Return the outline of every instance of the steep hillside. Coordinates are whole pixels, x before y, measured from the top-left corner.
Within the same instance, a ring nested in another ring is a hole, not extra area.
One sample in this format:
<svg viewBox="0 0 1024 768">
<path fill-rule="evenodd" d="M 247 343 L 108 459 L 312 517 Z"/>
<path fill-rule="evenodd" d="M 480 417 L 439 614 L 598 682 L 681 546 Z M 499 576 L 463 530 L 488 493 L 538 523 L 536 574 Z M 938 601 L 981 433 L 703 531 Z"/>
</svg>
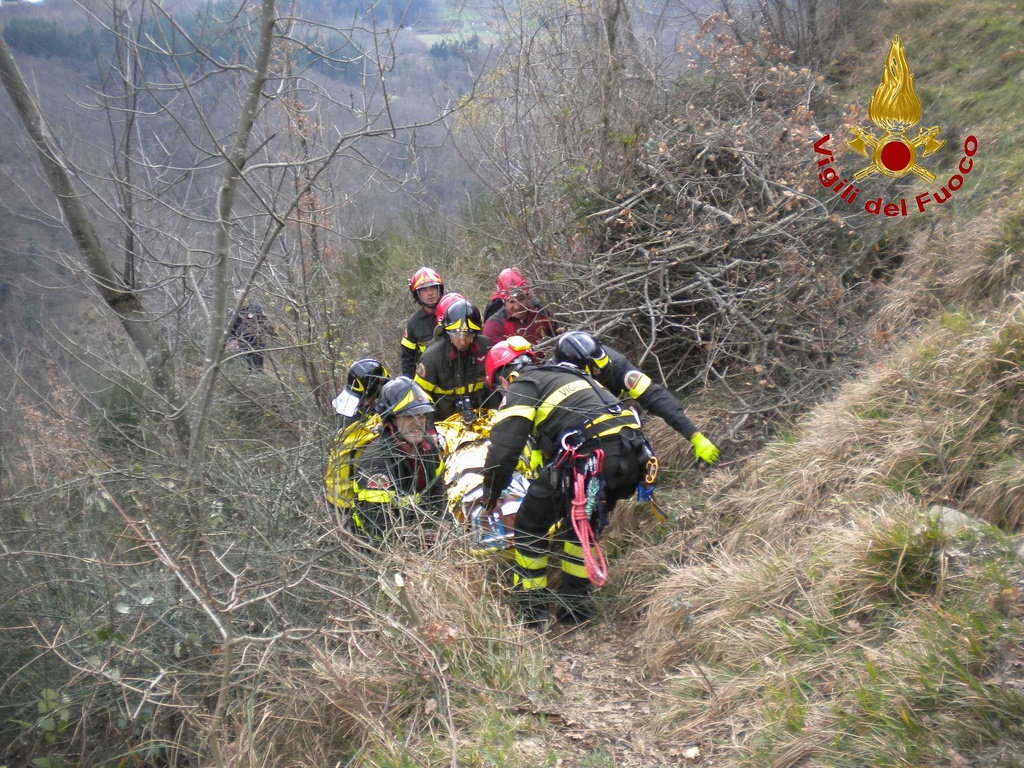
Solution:
<svg viewBox="0 0 1024 768">
<path fill-rule="evenodd" d="M 955 205 L 906 222 L 852 215 L 847 226 L 870 231 L 897 269 L 880 274 L 873 319 L 862 332 L 861 373 L 752 456 L 740 456 L 710 475 L 673 474 L 658 492 L 673 521 L 655 525 L 643 507 L 621 510 L 607 545 L 616 554 L 610 583 L 598 594 L 604 618 L 594 627 L 523 638 L 532 650 L 541 649 L 544 667 L 514 702 L 456 729 L 474 747 L 442 754 L 460 764 L 615 766 L 689 765 L 788 768 L 799 766 L 1020 766 L 1024 747 L 1024 550 L 1020 538 L 1024 451 L 1020 422 L 1024 412 L 1024 306 L 1020 294 L 1024 253 L 1020 201 L 1014 185 L 1021 82 L 1016 47 L 1024 36 L 1019 3 L 896 3 L 876 12 L 842 62 L 857 65 L 846 91 L 847 113 L 863 120 L 893 33 L 902 32 L 925 107 L 950 139 L 976 132 L 985 154 L 982 172 Z M 938 167 L 955 166 L 959 149 L 955 138 L 933 159 Z M 364 764 L 398 765 L 374 750 Z M 713 397 L 688 401 L 700 415 Z M 672 438 L 656 432 L 655 443 L 672 446 Z"/>
<path fill-rule="evenodd" d="M 905 262 L 881 297 L 875 332 L 878 342 L 892 345 L 868 370 L 766 447 L 715 493 L 687 494 L 680 503 L 703 511 L 636 562 L 636 573 L 646 573 L 656 556 L 667 574 L 644 588 L 642 658 L 664 687 L 651 703 L 653 730 L 676 742 L 702 744 L 717 765 L 786 766 L 1018 766 L 1024 747 L 1024 615 L 1021 526 L 1024 449 L 1020 428 L 1024 405 L 1024 297 L 1019 293 L 1024 262 L 1016 145 L 1024 125 L 1019 110 L 1024 83 L 1019 44 L 1024 35 L 1020 3 L 893 3 L 877 29 L 902 32 L 925 107 L 954 135 L 975 132 L 986 155 L 983 172 L 964 202 L 915 227 L 895 224 L 908 246 Z M 863 62 L 885 58 L 879 45 L 874 56 L 862 55 L 848 95 L 869 93 L 879 75 Z"/>
</svg>

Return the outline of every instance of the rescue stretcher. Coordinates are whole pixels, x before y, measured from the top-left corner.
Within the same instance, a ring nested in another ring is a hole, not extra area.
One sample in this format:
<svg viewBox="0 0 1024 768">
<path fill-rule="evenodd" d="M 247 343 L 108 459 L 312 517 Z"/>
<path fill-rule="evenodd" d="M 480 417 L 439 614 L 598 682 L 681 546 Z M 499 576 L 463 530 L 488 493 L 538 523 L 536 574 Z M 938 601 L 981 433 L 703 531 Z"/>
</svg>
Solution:
<svg viewBox="0 0 1024 768">
<path fill-rule="evenodd" d="M 525 446 L 509 485 L 503 493 L 495 510 L 489 511 L 486 506 L 483 472 L 490 443 L 489 437 L 496 411 L 485 409 L 474 411 L 467 407 L 460 412 L 435 424 L 440 449 L 445 463 L 444 476 L 447 492 L 447 513 L 463 526 L 470 539 L 470 552 L 478 555 L 491 554 L 511 549 L 515 518 L 520 506 L 539 467 L 532 463 L 535 446 L 532 439 Z M 648 443 L 649 455 L 645 475 L 637 489 L 637 501 L 648 503 L 656 521 L 665 522 L 666 518 L 653 498 L 659 468 L 658 461 Z M 552 527 L 552 535 L 561 522 Z"/>
<path fill-rule="evenodd" d="M 470 551 L 476 554 L 499 552 L 510 548 L 515 516 L 529 487 L 529 475 L 530 445 L 525 449 L 508 488 L 504 491 L 496 510 L 489 512 L 486 508 L 483 473 L 489 446 L 489 435 L 495 414 L 493 410 L 483 409 L 479 411 L 465 410 L 435 424 L 441 450 L 445 464 L 444 475 L 447 491 L 447 512 L 464 527 L 470 539 Z"/>
</svg>

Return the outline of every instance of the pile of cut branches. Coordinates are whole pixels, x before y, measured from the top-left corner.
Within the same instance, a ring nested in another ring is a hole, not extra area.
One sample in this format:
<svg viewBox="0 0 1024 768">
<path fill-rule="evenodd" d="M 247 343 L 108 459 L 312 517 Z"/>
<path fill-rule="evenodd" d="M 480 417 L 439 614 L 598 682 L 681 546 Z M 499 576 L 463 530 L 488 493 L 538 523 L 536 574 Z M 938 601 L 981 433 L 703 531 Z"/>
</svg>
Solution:
<svg viewBox="0 0 1024 768">
<path fill-rule="evenodd" d="M 736 411 L 763 414 L 799 410 L 815 399 L 834 375 L 833 366 L 857 352 L 862 319 L 869 308 L 873 273 L 881 266 L 874 250 L 854 237 L 846 223 L 823 202 L 813 144 L 820 134 L 814 123 L 814 100 L 822 98 L 823 80 L 810 71 L 785 64 L 785 52 L 764 44 L 741 44 L 728 34 L 713 35 L 714 22 L 703 30 L 693 67 L 668 115 L 653 124 L 637 154 L 631 186 L 585 217 L 570 246 L 572 260 L 557 265 L 563 278 L 574 286 L 565 303 L 576 326 L 593 328 L 601 337 L 641 358 L 677 391 L 699 383 L 726 384 L 740 396 Z"/>
</svg>

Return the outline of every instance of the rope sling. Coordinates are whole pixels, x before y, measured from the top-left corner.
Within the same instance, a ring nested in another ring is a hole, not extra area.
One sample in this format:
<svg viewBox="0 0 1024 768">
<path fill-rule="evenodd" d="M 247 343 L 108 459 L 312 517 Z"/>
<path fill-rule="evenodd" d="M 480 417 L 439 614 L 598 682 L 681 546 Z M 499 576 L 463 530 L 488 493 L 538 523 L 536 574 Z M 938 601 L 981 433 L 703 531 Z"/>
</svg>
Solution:
<svg viewBox="0 0 1024 768">
<path fill-rule="evenodd" d="M 602 551 L 595 537 L 591 523 L 591 517 L 597 508 L 600 489 L 600 475 L 603 469 L 604 451 L 597 448 L 587 459 L 583 469 L 577 469 L 574 461 L 570 465 L 574 476 L 573 480 L 574 496 L 571 506 L 570 521 L 582 548 L 584 565 L 589 580 L 597 587 L 604 585 L 607 577 L 607 565 Z M 574 450 L 571 455 L 576 458 Z"/>
</svg>

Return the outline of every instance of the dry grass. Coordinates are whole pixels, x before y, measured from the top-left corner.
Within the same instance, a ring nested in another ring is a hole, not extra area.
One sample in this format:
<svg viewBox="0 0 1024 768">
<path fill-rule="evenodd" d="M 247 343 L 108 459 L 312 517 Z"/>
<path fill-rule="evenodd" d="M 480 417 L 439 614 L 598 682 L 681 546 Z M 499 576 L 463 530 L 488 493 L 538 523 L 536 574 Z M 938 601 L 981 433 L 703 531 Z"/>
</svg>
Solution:
<svg viewBox="0 0 1024 768">
<path fill-rule="evenodd" d="M 628 558 L 639 572 L 647 563 L 660 564 L 660 577 L 650 583 L 643 609 L 643 643 L 648 674 L 666 680 L 651 728 L 662 737 L 681 741 L 708 740 L 718 745 L 727 764 L 783 766 L 801 764 L 840 766 L 946 764 L 980 744 L 986 755 L 1001 755 L 1024 736 L 1014 724 L 1024 710 L 1020 683 L 1009 664 L 1021 654 L 1020 556 L 996 528 L 939 522 L 932 505 L 953 506 L 1012 533 L 1021 525 L 1024 384 L 1024 301 L 1012 295 L 1001 310 L 983 315 L 947 313 L 803 420 L 791 434 L 782 435 L 739 472 L 734 486 L 718 500 L 714 493 L 694 502 L 710 512 L 692 528 L 670 535 L 649 554 Z"/>
<path fill-rule="evenodd" d="M 1006 312 L 983 318 L 959 314 L 946 315 L 880 365 L 844 388 L 836 399 L 807 415 L 794 433 L 772 442 L 758 460 L 744 469 L 743 480 L 718 509 L 718 514 L 736 523 L 728 547 L 758 546 L 759 540 L 801 535 L 826 522 L 843 522 L 854 505 L 909 497 L 924 502 L 957 506 L 1013 531 L 1019 524 L 1018 512 L 1010 507 L 1021 486 L 1015 457 L 1021 446 L 1023 433 L 1018 426 L 1024 411 L 1024 379 L 1017 361 L 1024 359 L 1024 308 L 1017 298 Z"/>
<path fill-rule="evenodd" d="M 1024 523 L 1024 333 L 1021 216 L 1019 212 L 964 224 L 944 219 L 916 240 L 878 316 L 878 336 L 911 327 L 922 331 L 747 463 L 700 477 L 690 470 L 691 448 L 654 419 L 650 433 L 667 471 L 658 493 L 673 522 L 654 525 L 643 506 L 621 505 L 606 540 L 613 561 L 611 583 L 598 596 L 609 634 L 641 622 L 638 652 L 655 696 L 649 718 L 604 743 L 650 739 L 707 745 L 719 766 L 1018 766 L 1024 747 L 1022 559 L 1006 536 Z M 0 656 L 8 660 L 0 679 L 5 762 L 15 765 L 50 756 L 97 764 L 175 764 L 175 749 L 198 763 L 243 766 L 569 765 L 574 758 L 548 748 L 538 718 L 554 685 L 543 643 L 510 620 L 497 588 L 497 566 L 466 558 L 454 535 L 411 539 L 371 552 L 354 544 L 317 503 L 322 458 L 307 417 L 308 400 L 290 387 L 275 397 L 250 384 L 243 398 L 226 403 L 208 476 L 226 499 L 211 500 L 202 546 L 158 564 L 152 547 L 111 505 L 171 540 L 182 504 L 175 472 L 134 465 L 105 496 L 90 478 L 76 475 L 58 493 L 25 495 L 0 504 L 4 532 L 0 560 Z M 697 110 L 659 128 L 666 145 L 644 149 L 656 179 L 680 167 L 711 187 L 692 204 L 658 209 L 658 197 L 613 207 L 597 248 L 579 246 L 582 275 L 607 267 L 637 271 L 634 297 L 662 276 L 662 265 L 634 258 L 653 249 L 682 255 L 674 279 L 690 281 L 691 256 L 728 240 L 742 259 L 759 256 L 751 285 L 782 277 L 791 285 L 769 309 L 742 302 L 732 314 L 698 304 L 709 282 L 667 317 L 659 353 L 669 378 L 700 370 L 729 404 L 690 414 L 723 447 L 760 418 L 756 435 L 768 430 L 783 401 L 801 408 L 832 380 L 825 353 L 856 358 L 864 349 L 856 322 L 875 291 L 857 264 L 852 289 L 840 292 L 843 264 L 822 258 L 821 238 L 832 233 L 812 206 L 798 254 L 774 235 L 776 222 L 798 212 L 798 202 L 781 193 L 806 177 L 810 112 L 739 131 Z M 423 262 L 442 269 L 450 287 L 483 298 L 500 266 L 468 240 L 451 250 L 413 234 L 367 248 L 338 276 L 363 286 L 335 297 L 330 342 L 395 361 L 397 329 L 412 310 L 403 277 Z M 512 253 L 548 278 L 568 309 L 610 300 L 604 271 L 582 293 L 563 262 L 567 250 L 541 241 Z M 735 224 L 705 206 L 743 176 L 730 173 L 766 146 L 785 164 L 770 215 L 759 196 L 723 195 Z M 956 506 L 1000 527 L 943 528 L 927 512 L 936 503 Z M 55 735 L 39 707 L 53 688 L 69 699 L 70 728 Z M 640 299 L 614 296 L 622 340 L 648 337 L 648 323 L 631 324 Z M 787 359 L 758 371 L 782 353 L 759 337 L 789 318 Z M 324 346 L 324 376 L 337 385 L 340 359 Z M 660 209 L 677 215 L 673 241 L 657 224 Z M 705 367 L 730 361 L 731 379 L 723 384 Z M 730 75 L 707 85 L 755 92 Z M 283 351 L 272 360 L 283 378 L 292 375 Z M 279 420 L 280 440 L 265 430 L 269 411 Z M 728 335 L 755 347 L 719 345 Z M 786 68 L 793 85 L 808 76 Z M 38 423 L 40 436 L 60 425 Z M 211 734 L 222 759 L 211 758 Z"/>
<path fill-rule="evenodd" d="M 821 752 L 816 760 L 828 765 L 888 765 L 900 751 L 934 755 L 1024 712 L 1024 699 L 1013 684 L 983 685 L 1006 654 L 998 639 L 1020 628 L 1015 620 L 990 609 L 983 595 L 1001 595 L 1001 583 L 1019 573 L 1019 560 L 999 537 L 980 529 L 945 530 L 911 501 L 854 512 L 845 525 L 827 524 L 797 541 L 770 543 L 734 555 L 721 550 L 706 561 L 672 570 L 649 598 L 644 640 L 650 674 L 668 677 L 651 727 L 663 737 L 688 741 L 703 739 L 735 747 L 735 758 L 740 764 L 777 766 Z M 953 721 L 959 717 L 968 736 L 952 729 L 941 736 L 927 736 L 930 724 Z"/>
<path fill-rule="evenodd" d="M 905 330 L 917 326 L 921 321 L 955 307 L 969 307 L 976 312 L 998 308 L 1008 296 L 1024 289 L 1024 250 L 1020 249 L 1024 210 L 1011 207 L 1007 213 L 997 214 L 995 210 L 1004 210 L 1012 204 L 1004 201 L 985 214 L 966 220 L 944 218 L 921 230 L 914 235 L 901 269 L 885 292 L 874 323 L 881 333 Z"/>
<path fill-rule="evenodd" d="M 12 666 L 0 689 L 5 701 L 5 757 L 12 762 L 74 753 L 74 738 L 89 738 L 94 761 L 137 755 L 141 761 L 169 760 L 171 752 L 229 766 L 321 766 L 347 762 L 362 751 L 373 751 L 378 765 L 400 765 L 410 751 L 441 755 L 442 763 L 454 763 L 466 743 L 454 735 L 506 710 L 532 692 L 544 692 L 543 661 L 503 605 L 492 564 L 471 559 L 459 541 L 442 528 L 431 541 L 415 532 L 372 551 L 337 529 L 331 517 L 312 505 L 280 479 L 288 473 L 265 458 L 249 463 L 246 507 L 222 508 L 199 551 L 185 555 L 158 540 L 175 499 L 159 478 L 104 479 L 105 496 L 87 482 L 74 488 L 66 508 L 55 506 L 51 495 L 32 508 L 24 498 L 17 509 L 5 506 L 0 646 Z M 49 742 L 36 702 L 45 689 L 56 689 L 69 702 L 70 728 Z M 150 526 L 139 520 L 153 497 L 165 502 Z M 404 574 L 404 590 L 387 589 L 396 573 Z M 218 734 L 220 760 L 211 752 L 210 732 Z M 76 507 L 87 498 L 87 517 Z"/>
</svg>

